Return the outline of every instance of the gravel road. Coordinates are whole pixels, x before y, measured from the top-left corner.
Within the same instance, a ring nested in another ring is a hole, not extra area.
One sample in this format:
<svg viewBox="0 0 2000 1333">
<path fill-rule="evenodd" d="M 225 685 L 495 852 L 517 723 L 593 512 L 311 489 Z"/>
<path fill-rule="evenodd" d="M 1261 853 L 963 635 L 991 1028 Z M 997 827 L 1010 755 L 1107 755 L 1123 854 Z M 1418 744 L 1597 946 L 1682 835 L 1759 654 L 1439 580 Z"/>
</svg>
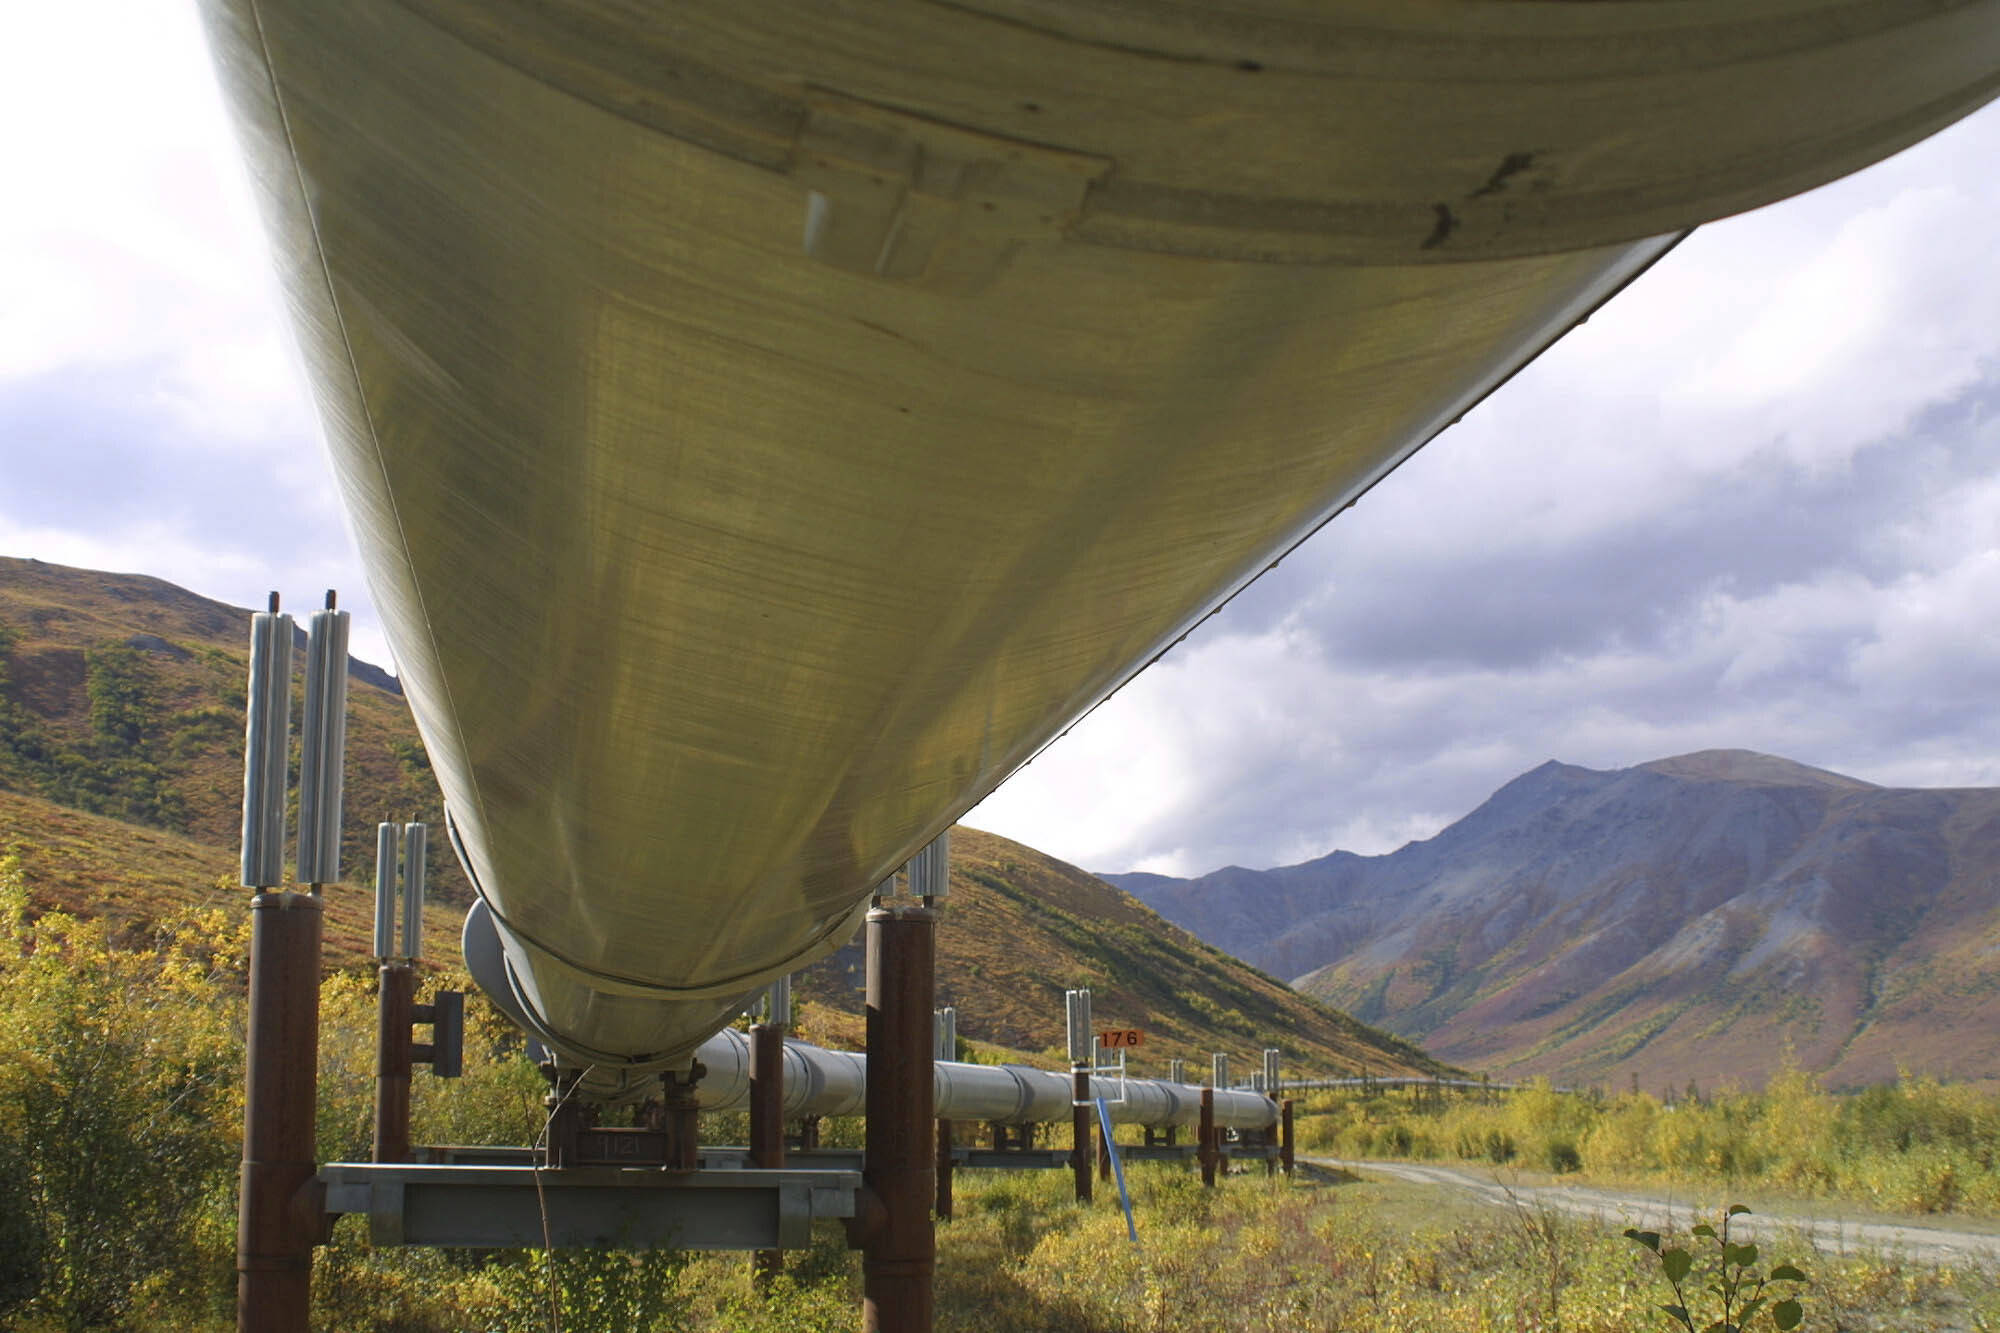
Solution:
<svg viewBox="0 0 2000 1333">
<path fill-rule="evenodd" d="M 1578 1186 L 1509 1184 L 1489 1175 L 1439 1165 L 1316 1158 L 1302 1159 L 1364 1177 L 1383 1177 L 1454 1190 L 1493 1206 L 1543 1207 L 1619 1225 L 1656 1229 L 1670 1226 L 1684 1229 L 1696 1220 L 1715 1221 L 1712 1206 L 1697 1219 L 1695 1208 L 1684 1202 Z M 1782 1235 L 1803 1237 L 1822 1253 L 1885 1252 L 1928 1263 L 2000 1267 L 2000 1235 L 1899 1222 L 1861 1221 L 1836 1215 L 1837 1203 L 1830 1201 L 1815 1206 L 1812 1213 L 1760 1210 L 1735 1220 L 1731 1236 L 1747 1240 Z"/>
</svg>

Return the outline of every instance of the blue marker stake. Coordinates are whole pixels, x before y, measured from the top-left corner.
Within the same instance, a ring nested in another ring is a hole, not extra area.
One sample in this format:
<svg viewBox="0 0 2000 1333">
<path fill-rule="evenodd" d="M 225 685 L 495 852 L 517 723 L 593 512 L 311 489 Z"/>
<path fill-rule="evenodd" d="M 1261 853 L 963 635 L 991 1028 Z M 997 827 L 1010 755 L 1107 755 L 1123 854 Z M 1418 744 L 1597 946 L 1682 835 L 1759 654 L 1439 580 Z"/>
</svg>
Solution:
<svg viewBox="0 0 2000 1333">
<path fill-rule="evenodd" d="M 1106 1100 L 1100 1097 L 1095 1100 L 1104 1142 L 1109 1155 L 1128 1227 L 1128 1238 L 1135 1247 L 1138 1243 L 1133 1211 L 1122 1168 L 1122 1160 L 1114 1138 Z"/>
</svg>

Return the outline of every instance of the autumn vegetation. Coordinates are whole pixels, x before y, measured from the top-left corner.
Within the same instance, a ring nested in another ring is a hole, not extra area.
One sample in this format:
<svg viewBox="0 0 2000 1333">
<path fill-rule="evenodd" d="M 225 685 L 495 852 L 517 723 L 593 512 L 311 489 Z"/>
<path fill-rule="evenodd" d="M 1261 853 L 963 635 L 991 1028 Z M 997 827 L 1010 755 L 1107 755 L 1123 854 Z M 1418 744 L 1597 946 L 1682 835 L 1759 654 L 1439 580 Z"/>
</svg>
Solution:
<svg viewBox="0 0 2000 1333">
<path fill-rule="evenodd" d="M 245 914 L 211 907 L 141 928 L 34 906 L 18 860 L 0 867 L 0 1196 L 0 1327 L 21 1330 L 223 1330 L 232 1325 L 235 1172 L 240 1140 Z M 987 1329 L 1002 1308 L 1010 1328 L 1105 1333 L 1160 1329 L 1624 1330 L 1644 1327 L 1660 1293 L 1639 1252 L 1612 1231 L 1534 1211 L 1454 1208 L 1308 1166 L 1293 1181 L 1238 1174 L 1210 1193 L 1185 1169 L 1148 1165 L 1132 1171 L 1142 1244 L 1129 1245 L 1115 1206 L 1070 1204 L 1065 1173 L 964 1173 L 958 1219 L 940 1225 L 940 1329 Z M 1642 1095 L 1599 1102 L 1541 1088 L 1495 1104 L 1414 1105 L 1405 1093 L 1350 1100 L 1302 1122 L 1318 1149 L 1554 1164 L 1610 1174 L 1673 1171 L 1690 1180 L 1858 1194 L 1886 1206 L 1990 1211 L 1999 1192 L 1987 1145 L 2000 1109 L 1987 1097 L 1923 1082 L 1834 1098 L 1793 1072 L 1767 1091 L 1664 1104 Z M 832 1226 L 772 1284 L 753 1285 L 744 1256 L 724 1254 L 476 1253 L 370 1249 L 361 1221 L 342 1221 L 316 1266 L 316 1327 L 325 1330 L 834 1330 L 854 1327 L 859 1267 Z M 419 1141 L 531 1142 L 540 1126 L 542 1086 L 506 1027 L 476 1000 L 469 1008 L 466 1077 L 418 1080 L 415 1113 Z M 319 1140 L 324 1160 L 364 1157 L 371 1118 L 373 991 L 365 971 L 345 968 L 324 981 Z M 1962 1308 L 1993 1299 L 1983 1276 L 1854 1258 L 1816 1268 L 1804 1327 L 1844 1327 L 1813 1312 Z"/>
</svg>

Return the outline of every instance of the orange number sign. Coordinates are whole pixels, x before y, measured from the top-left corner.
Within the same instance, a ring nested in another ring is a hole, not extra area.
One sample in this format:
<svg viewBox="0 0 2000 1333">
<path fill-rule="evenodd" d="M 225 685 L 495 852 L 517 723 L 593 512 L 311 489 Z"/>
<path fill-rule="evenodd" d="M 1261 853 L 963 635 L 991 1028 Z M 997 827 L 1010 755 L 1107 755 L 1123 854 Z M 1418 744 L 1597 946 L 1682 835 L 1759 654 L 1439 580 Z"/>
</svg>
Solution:
<svg viewBox="0 0 2000 1333">
<path fill-rule="evenodd" d="M 1100 1047 L 1107 1049 L 1131 1048 L 1143 1045 L 1144 1033 L 1137 1029 L 1114 1029 L 1099 1032 L 1098 1037 Z"/>
</svg>

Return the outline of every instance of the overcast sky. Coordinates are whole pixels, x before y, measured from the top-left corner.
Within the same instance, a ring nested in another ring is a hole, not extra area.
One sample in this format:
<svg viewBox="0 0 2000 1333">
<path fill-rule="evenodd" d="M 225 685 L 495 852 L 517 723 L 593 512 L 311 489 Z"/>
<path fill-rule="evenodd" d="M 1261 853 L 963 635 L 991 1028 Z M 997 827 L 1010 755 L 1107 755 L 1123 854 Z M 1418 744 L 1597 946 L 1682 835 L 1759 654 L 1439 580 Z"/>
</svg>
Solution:
<svg viewBox="0 0 2000 1333">
<path fill-rule="evenodd" d="M 2000 785 L 2000 165 L 2000 106 L 1889 162 L 1804 198 L 1706 228 L 1008 784 L 970 820 L 1093 869 L 1177 872 L 1290 863 L 1338 848 L 1377 853 L 1435 832 L 1514 775 L 1549 758 L 1607 769 L 1710 746 L 1765 750 L 1889 785 Z M 0 157 L 10 201 L 0 211 L 0 553 L 157 576 L 245 606 L 276 586 L 297 606 L 336 586 L 356 615 L 356 654 L 388 663 L 354 560 L 192 11 L 180 3 L 23 7 L 0 48 Z"/>
</svg>

